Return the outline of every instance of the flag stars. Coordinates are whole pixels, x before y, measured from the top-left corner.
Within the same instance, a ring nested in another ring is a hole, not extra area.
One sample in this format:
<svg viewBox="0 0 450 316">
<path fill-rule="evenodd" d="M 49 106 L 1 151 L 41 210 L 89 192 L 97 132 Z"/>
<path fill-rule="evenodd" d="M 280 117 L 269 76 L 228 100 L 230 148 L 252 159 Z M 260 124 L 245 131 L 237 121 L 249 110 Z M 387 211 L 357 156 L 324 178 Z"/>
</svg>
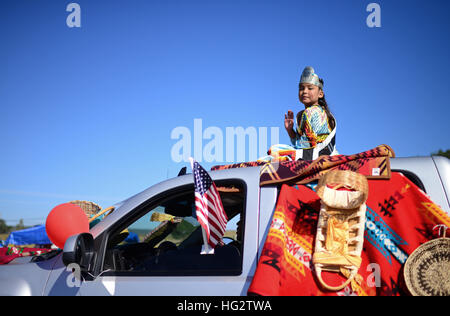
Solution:
<svg viewBox="0 0 450 316">
<path fill-rule="evenodd" d="M 196 191 L 203 195 L 209 189 L 213 182 L 211 178 L 207 172 L 196 162 L 194 162 L 194 175 L 195 185 Z"/>
</svg>

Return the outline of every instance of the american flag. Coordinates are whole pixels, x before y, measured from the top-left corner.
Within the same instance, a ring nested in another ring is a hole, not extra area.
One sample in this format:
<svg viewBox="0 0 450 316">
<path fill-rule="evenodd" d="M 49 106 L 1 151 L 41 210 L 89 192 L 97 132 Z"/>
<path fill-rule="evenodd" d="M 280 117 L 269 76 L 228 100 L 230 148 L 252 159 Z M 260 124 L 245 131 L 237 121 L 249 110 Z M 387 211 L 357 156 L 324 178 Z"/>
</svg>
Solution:
<svg viewBox="0 0 450 316">
<path fill-rule="evenodd" d="M 220 196 L 214 183 L 209 175 L 199 163 L 192 159 L 191 160 L 192 168 L 193 172 L 195 189 L 195 201 L 197 218 L 200 224 L 203 228 L 206 235 L 208 245 L 213 249 L 222 239 L 225 232 L 228 219 L 224 210 Z"/>
</svg>

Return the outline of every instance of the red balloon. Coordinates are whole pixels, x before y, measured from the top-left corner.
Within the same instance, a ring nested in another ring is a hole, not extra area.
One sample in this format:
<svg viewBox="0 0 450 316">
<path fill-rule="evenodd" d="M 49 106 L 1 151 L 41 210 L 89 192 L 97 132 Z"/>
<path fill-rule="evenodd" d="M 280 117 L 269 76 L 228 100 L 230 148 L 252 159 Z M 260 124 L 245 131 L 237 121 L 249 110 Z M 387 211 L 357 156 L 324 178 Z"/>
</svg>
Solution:
<svg viewBox="0 0 450 316">
<path fill-rule="evenodd" d="M 89 232 L 89 221 L 87 216 L 79 206 L 71 203 L 64 203 L 53 208 L 47 217 L 46 222 L 46 232 L 51 242 L 61 249 L 63 250 L 66 239 L 71 236 L 82 233 Z"/>
</svg>

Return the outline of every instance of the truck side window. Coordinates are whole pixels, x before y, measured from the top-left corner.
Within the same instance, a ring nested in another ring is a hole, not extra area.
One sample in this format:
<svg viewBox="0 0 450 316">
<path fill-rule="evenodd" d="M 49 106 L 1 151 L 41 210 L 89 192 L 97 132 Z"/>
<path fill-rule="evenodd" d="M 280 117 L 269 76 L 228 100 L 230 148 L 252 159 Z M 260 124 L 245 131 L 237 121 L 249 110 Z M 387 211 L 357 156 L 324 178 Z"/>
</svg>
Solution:
<svg viewBox="0 0 450 316">
<path fill-rule="evenodd" d="M 228 220 L 227 228 L 223 240 L 223 244 L 216 246 L 214 255 L 200 255 L 203 243 L 201 227 L 196 217 L 193 186 L 190 190 L 181 192 L 143 210 L 140 217 L 121 231 L 110 236 L 104 263 L 103 270 L 112 270 L 117 275 L 153 275 L 158 276 L 165 275 L 169 276 L 192 275 L 239 275 L 242 269 L 243 235 L 244 223 L 240 220 L 244 218 L 245 198 L 244 186 L 241 182 L 232 183 L 228 181 L 224 183 L 216 182 Z"/>
</svg>

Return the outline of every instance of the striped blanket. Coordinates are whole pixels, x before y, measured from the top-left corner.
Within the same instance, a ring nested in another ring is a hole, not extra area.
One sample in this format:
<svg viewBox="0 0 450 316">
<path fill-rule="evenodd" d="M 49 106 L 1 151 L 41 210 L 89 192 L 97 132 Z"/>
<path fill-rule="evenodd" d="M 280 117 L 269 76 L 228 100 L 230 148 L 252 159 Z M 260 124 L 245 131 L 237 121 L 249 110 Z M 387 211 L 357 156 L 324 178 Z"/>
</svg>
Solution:
<svg viewBox="0 0 450 316">
<path fill-rule="evenodd" d="M 286 161 L 271 163 L 257 161 L 212 167 L 211 170 L 219 170 L 248 167 L 261 166 L 260 182 L 260 186 L 285 183 L 302 184 L 316 180 L 326 173 L 331 170 L 351 170 L 363 174 L 369 179 L 389 179 L 391 175 L 389 157 L 395 157 L 394 151 L 387 145 L 381 145 L 372 149 L 357 154 L 349 155 L 321 156 L 317 159 L 312 161 L 304 160 L 290 161 Z"/>
</svg>

